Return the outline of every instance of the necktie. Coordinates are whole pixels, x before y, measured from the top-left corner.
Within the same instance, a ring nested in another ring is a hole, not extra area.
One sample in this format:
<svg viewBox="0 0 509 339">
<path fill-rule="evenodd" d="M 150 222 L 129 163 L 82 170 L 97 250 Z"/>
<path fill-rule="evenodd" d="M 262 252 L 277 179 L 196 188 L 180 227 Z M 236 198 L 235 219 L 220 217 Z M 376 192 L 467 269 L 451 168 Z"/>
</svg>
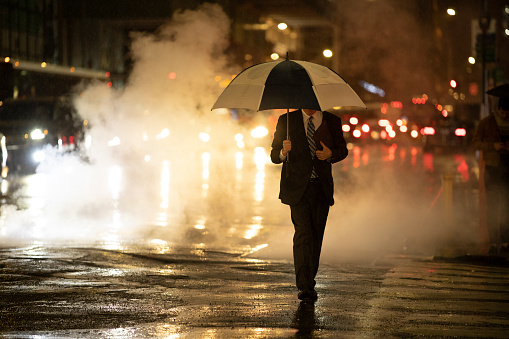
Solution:
<svg viewBox="0 0 509 339">
<path fill-rule="evenodd" d="M 313 137 L 315 132 L 315 127 L 313 121 L 313 117 L 311 116 L 308 120 L 307 131 L 306 131 L 311 157 L 314 158 L 316 150 L 316 145 Z M 311 178 L 316 178 L 317 174 L 314 168 L 314 166 L 312 170 Z"/>
</svg>

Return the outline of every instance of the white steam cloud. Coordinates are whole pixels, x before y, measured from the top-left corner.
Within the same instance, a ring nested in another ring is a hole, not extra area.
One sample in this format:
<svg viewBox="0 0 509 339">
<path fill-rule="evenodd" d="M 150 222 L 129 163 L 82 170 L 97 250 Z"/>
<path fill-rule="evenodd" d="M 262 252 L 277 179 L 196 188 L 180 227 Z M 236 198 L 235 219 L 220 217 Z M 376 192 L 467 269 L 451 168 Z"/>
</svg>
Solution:
<svg viewBox="0 0 509 339">
<path fill-rule="evenodd" d="M 81 117 L 87 120 L 90 128 L 87 132 L 92 141 L 89 151 L 90 163 L 85 163 L 73 156 L 54 156 L 38 169 L 39 177 L 45 177 L 37 192 L 28 193 L 36 198 L 27 203 L 32 206 L 38 200 L 40 209 L 30 208 L 24 211 L 13 211 L 13 207 L 4 207 L 5 225 L 11 225 L 2 229 L 4 238 L 17 237 L 24 239 L 44 239 L 80 242 L 122 234 L 135 240 L 137 232 L 147 232 L 156 223 L 174 226 L 166 228 L 167 238 L 182 223 L 191 223 L 203 213 L 202 190 L 202 153 L 213 148 L 219 155 L 232 153 L 235 146 L 233 124 L 228 116 L 209 111 L 221 91 L 215 76 L 220 75 L 230 77 L 232 71 L 225 73 L 227 60 L 223 52 L 227 46 L 230 21 L 219 5 L 205 4 L 195 11 L 177 12 L 169 24 L 162 26 L 155 34 L 133 33 L 131 52 L 134 64 L 126 86 L 122 91 L 107 87 L 101 83 L 77 89 L 75 105 Z M 211 191 L 206 194 L 218 194 L 214 208 L 206 207 L 214 212 L 231 213 L 230 207 L 223 205 L 231 190 L 230 185 L 222 185 L 219 194 Z M 229 175 L 228 165 L 211 165 L 210 171 L 217 171 L 216 180 L 226 183 Z M 207 132 L 213 139 L 205 145 L 199 138 L 200 132 Z"/>
<path fill-rule="evenodd" d="M 88 120 L 92 139 L 89 162 L 85 163 L 74 156 L 53 156 L 39 170 L 39 183 L 26 186 L 35 191 L 27 192 L 29 209 L 18 211 L 12 206 L 2 205 L 1 242 L 11 245 L 17 242 L 41 241 L 83 244 L 95 241 L 109 243 L 146 239 L 157 239 L 171 243 L 204 243 L 208 246 L 227 249 L 250 248 L 262 257 L 291 259 L 293 230 L 289 208 L 278 201 L 280 166 L 254 160 L 251 153 L 238 154 L 233 136 L 241 128 L 228 117 L 209 111 L 221 91 L 215 79 L 217 75 L 229 76 L 241 70 L 226 70 L 227 60 L 223 52 L 227 46 L 230 21 L 219 5 L 205 4 L 197 10 L 176 13 L 171 22 L 160 28 L 156 34 L 133 34 L 131 51 L 134 63 L 127 85 L 121 91 L 98 84 L 77 90 L 76 107 L 83 118 Z M 331 208 L 324 244 L 323 257 L 325 261 L 348 260 L 365 252 L 369 256 L 402 250 L 408 240 L 433 242 L 439 226 L 427 213 L 429 196 L 419 196 L 426 174 L 417 170 L 413 181 L 402 183 L 398 168 L 371 162 L 369 166 L 352 169 L 352 153 L 344 162 L 334 166 L 336 186 L 336 205 Z M 359 57 L 357 48 L 348 55 L 368 65 L 374 60 Z M 200 132 L 207 132 L 212 139 L 204 144 L 199 138 Z M 270 139 L 265 146 L 270 147 Z"/>
</svg>

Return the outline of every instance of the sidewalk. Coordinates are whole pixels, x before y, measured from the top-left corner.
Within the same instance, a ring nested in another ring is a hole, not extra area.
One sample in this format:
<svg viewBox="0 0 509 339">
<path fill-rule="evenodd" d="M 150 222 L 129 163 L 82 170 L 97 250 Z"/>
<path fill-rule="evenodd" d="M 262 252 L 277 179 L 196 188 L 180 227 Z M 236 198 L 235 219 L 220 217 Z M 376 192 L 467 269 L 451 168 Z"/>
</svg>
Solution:
<svg viewBox="0 0 509 339">
<path fill-rule="evenodd" d="M 399 338 L 417 337 L 506 338 L 509 331 L 509 267 L 502 265 L 478 265 L 465 259 L 457 260 L 401 256 L 387 256 L 368 263 L 322 265 L 318 279 L 319 300 L 314 304 L 299 302 L 294 284 L 293 264 L 285 261 L 266 261 L 240 257 L 230 253 L 185 251 L 169 254 L 159 254 L 136 249 L 121 252 L 92 248 L 34 248 L 0 250 L 0 338 L 143 338 L 150 337 L 183 338 Z"/>
</svg>

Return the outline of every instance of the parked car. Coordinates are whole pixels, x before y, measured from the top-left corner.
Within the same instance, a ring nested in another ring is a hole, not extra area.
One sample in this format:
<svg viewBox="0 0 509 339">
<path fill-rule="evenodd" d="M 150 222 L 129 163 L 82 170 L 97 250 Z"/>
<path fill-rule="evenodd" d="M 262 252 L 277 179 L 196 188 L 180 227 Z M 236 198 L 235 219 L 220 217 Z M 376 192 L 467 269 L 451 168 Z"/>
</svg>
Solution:
<svg viewBox="0 0 509 339">
<path fill-rule="evenodd" d="M 7 100 L 2 102 L 0 108 L 0 132 L 2 155 L 2 177 L 6 177 L 8 171 L 33 172 L 45 157 L 45 148 L 49 145 L 57 148 L 59 152 L 63 153 L 76 151 L 83 138 L 83 122 L 77 115 L 69 99 L 62 97 L 57 98 L 45 98 L 29 99 Z"/>
</svg>

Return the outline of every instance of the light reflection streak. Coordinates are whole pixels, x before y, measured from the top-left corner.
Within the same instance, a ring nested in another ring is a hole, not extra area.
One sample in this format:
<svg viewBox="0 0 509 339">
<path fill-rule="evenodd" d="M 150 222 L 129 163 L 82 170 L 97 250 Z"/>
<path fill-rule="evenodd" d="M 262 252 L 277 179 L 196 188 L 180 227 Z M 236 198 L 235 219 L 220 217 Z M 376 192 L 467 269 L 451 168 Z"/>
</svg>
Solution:
<svg viewBox="0 0 509 339">
<path fill-rule="evenodd" d="M 206 228 L 206 224 L 207 218 L 202 216 L 202 217 L 197 220 L 195 225 L 194 228 L 197 229 L 202 230 Z"/>
<path fill-rule="evenodd" d="M 406 149 L 402 148 L 399 153 L 399 155 L 400 159 L 404 160 L 406 157 Z"/>
<path fill-rule="evenodd" d="M 105 249 L 112 250 L 118 250 L 122 249 L 121 240 L 120 236 L 117 232 L 121 229 L 122 223 L 121 219 L 122 215 L 118 207 L 119 203 L 118 201 L 120 194 L 122 191 L 122 182 L 123 168 L 117 165 L 113 165 L 109 170 L 108 177 L 108 184 L 113 202 L 112 220 L 110 226 L 101 236 L 103 240 L 103 245 Z"/>
<path fill-rule="evenodd" d="M 469 181 L 470 175 L 469 171 L 469 167 L 464 156 L 457 153 L 454 157 L 455 161 L 458 166 L 456 167 L 456 171 L 460 174 L 463 181 L 464 182 L 465 182 Z"/>
<path fill-rule="evenodd" d="M 166 227 L 168 224 L 168 217 L 166 211 L 161 211 L 157 214 L 156 221 L 156 225 L 163 227 Z"/>
<path fill-rule="evenodd" d="M 161 176 L 161 196 L 162 200 L 160 206 L 160 207 L 164 209 L 168 209 L 169 203 L 170 181 L 170 162 L 168 161 L 164 161 Z"/>
<path fill-rule="evenodd" d="M 118 199 L 121 191 L 122 185 L 122 173 L 123 171 L 121 167 L 117 165 L 110 167 L 108 178 L 108 183 L 111 193 L 111 197 L 114 201 L 115 205 L 116 204 L 118 203 Z"/>
<path fill-rule="evenodd" d="M 255 178 L 254 194 L 254 198 L 257 203 L 261 202 L 264 197 L 265 175 L 265 167 L 267 160 L 267 155 L 263 147 L 257 147 L 255 150 L 254 160 L 256 165 L 257 171 Z"/>
<path fill-rule="evenodd" d="M 33 213 L 34 221 L 34 226 L 31 232 L 32 236 L 37 239 L 44 238 L 48 232 L 48 222 L 43 212 L 46 205 L 44 197 L 44 194 L 47 189 L 47 176 L 44 172 L 39 174 L 32 175 L 25 178 L 26 190 L 26 195 L 31 198 L 28 201 L 28 206 Z"/>
<path fill-rule="evenodd" d="M 425 153 L 424 155 L 423 153 L 423 162 L 425 170 L 430 172 L 434 172 L 433 157 L 433 155 L 429 153 Z"/>
<path fill-rule="evenodd" d="M 412 147 L 411 150 L 411 164 L 413 168 L 416 164 L 417 160 L 417 152 L 418 152 L 416 147 Z"/>
<path fill-rule="evenodd" d="M 242 170 L 243 166 L 243 153 L 239 151 L 240 152 L 236 152 L 235 156 L 236 162 L 236 168 L 238 171 Z"/>
<path fill-rule="evenodd" d="M 264 243 L 251 248 L 249 251 L 242 255 L 242 256 L 246 256 L 254 253 L 259 251 L 264 248 L 268 247 L 268 244 L 266 243 Z M 258 259 L 253 259 L 254 262 L 258 262 Z"/>
<path fill-rule="evenodd" d="M 210 160 L 210 153 L 206 152 L 205 151 L 202 155 L 202 180 L 203 178 L 202 187 L 202 196 L 203 198 L 207 197 L 208 189 L 209 189 L 209 185 L 208 183 L 210 174 L 209 170 Z"/>
<path fill-rule="evenodd" d="M 8 180 L 3 179 L 1 182 L 1 187 L 0 185 L 1 190 L 1 194 L 4 196 L 6 195 L 9 190 L 9 184 Z"/>
<path fill-rule="evenodd" d="M 29 201 L 30 208 L 33 208 L 37 210 L 41 210 L 45 207 L 44 198 L 44 193 L 47 189 L 47 175 L 44 173 L 39 173 L 41 174 L 32 175 L 25 178 L 26 190 L 26 195 L 32 198 Z"/>
<path fill-rule="evenodd" d="M 382 159 L 385 161 L 394 161 L 395 159 L 395 154 L 397 147 L 397 145 L 396 144 L 392 144 L 388 149 L 388 155 Z"/>
<path fill-rule="evenodd" d="M 369 153 L 370 152 L 366 151 L 364 153 L 363 151 L 362 158 L 361 156 L 363 165 L 368 165 L 369 161 Z"/>
<path fill-rule="evenodd" d="M 251 219 L 253 220 L 253 224 L 249 225 L 247 230 L 244 236 L 245 239 L 251 239 L 257 236 L 262 228 L 263 228 L 262 223 L 263 217 L 259 216 L 255 216 Z"/>
<path fill-rule="evenodd" d="M 159 239 L 153 239 L 152 238 L 151 243 L 155 246 L 154 251 L 159 254 L 164 254 L 170 251 L 169 250 L 168 244 L 166 241 Z"/>
<path fill-rule="evenodd" d="M 238 192 L 242 190 L 242 186 L 243 174 L 242 176 L 243 160 L 244 156 L 243 152 L 239 151 L 240 152 L 236 152 L 235 157 L 236 164 L 235 183 L 235 187 L 234 185 L 235 191 L 237 191 Z"/>
<path fill-rule="evenodd" d="M 353 166 L 354 168 L 358 168 L 360 164 L 360 158 L 361 150 L 359 146 L 354 146 L 352 150 L 353 154 Z"/>
</svg>

